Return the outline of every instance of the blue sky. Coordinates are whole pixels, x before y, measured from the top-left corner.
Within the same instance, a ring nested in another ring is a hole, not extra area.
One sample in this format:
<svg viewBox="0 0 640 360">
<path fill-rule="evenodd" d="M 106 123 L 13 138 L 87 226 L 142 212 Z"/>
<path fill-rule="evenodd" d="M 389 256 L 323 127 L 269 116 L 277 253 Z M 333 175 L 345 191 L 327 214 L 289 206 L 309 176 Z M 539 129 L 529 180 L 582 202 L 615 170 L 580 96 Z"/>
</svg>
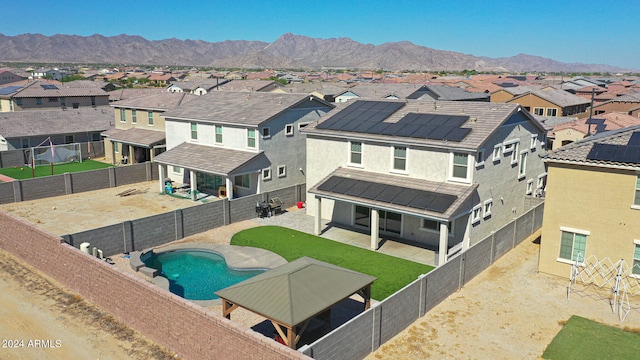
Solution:
<svg viewBox="0 0 640 360">
<path fill-rule="evenodd" d="M 478 56 L 499 57 L 514 56 L 521 53 L 545 57 L 564 62 L 599 63 L 640 70 L 639 22 L 635 19 L 640 12 L 640 0 L 516 0 L 420 1 L 398 0 L 392 1 L 324 0 L 271 1 L 213 0 L 187 1 L 146 0 L 76 1 L 29 0 L 28 5 L 16 1 L 0 0 L 2 11 L 0 33 L 10 36 L 27 33 L 112 36 L 121 34 L 138 35 L 150 40 L 173 38 L 211 41 L 238 40 L 256 40 L 271 42 L 286 32 L 317 38 L 347 37 L 359 42 L 377 45 L 387 42 L 406 41 L 436 49 L 454 51 Z"/>
</svg>

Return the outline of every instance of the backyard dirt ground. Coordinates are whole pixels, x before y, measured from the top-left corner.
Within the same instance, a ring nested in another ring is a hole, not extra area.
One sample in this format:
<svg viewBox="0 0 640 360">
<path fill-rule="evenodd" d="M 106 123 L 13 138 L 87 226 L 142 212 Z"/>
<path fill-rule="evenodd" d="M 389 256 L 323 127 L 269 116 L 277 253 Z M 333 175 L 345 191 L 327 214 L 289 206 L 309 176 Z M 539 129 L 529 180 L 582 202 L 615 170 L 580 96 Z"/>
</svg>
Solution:
<svg viewBox="0 0 640 360">
<path fill-rule="evenodd" d="M 567 302 L 566 287 L 569 281 L 537 272 L 539 245 L 535 236 L 525 241 L 428 313 L 367 357 L 367 359 L 537 359 L 562 327 L 562 323 L 574 314 L 618 327 L 640 329 L 640 299 L 630 298 L 631 306 L 636 307 L 624 322 L 620 322 L 617 315 L 612 313 L 607 294 L 598 294 L 595 289 L 585 289 L 571 294 L 571 299 Z M 87 321 L 85 306 L 90 306 L 72 295 L 51 296 L 66 290 L 54 286 L 54 290 L 42 291 L 43 285 L 39 282 L 27 287 L 22 278 L 39 277 L 38 273 L 26 267 L 25 273 L 6 270 L 16 266 L 5 265 L 6 258 L 14 259 L 5 255 L 0 257 L 0 333 L 3 339 L 61 339 L 62 347 L 41 352 L 0 348 L 0 358 L 34 359 L 39 358 L 136 358 L 129 353 L 132 348 L 150 353 L 169 354 L 156 349 L 153 344 L 119 339 L 95 326 L 96 321 Z M 157 183 L 151 182 L 94 192 L 0 206 L 1 210 L 23 218 L 54 234 L 65 234 L 198 204 L 193 202 L 158 194 Z M 244 221 L 181 240 L 226 243 L 234 233 L 248 227 L 257 226 L 256 222 Z M 234 313 L 231 321 L 243 321 L 248 325 L 255 318 Z M 132 188 L 142 190 L 139 194 L 119 198 L 116 194 Z M 126 268 L 126 260 L 121 256 L 114 256 L 117 265 Z M 77 302 L 85 303 L 82 307 L 69 306 Z M 212 306 L 215 315 L 220 311 Z"/>
</svg>

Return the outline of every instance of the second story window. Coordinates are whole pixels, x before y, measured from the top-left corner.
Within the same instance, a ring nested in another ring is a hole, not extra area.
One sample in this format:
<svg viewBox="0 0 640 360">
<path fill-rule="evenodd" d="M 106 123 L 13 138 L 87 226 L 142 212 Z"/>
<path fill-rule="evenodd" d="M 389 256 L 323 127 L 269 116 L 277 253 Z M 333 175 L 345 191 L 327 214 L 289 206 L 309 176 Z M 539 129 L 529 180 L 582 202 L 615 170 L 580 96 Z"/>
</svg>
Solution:
<svg viewBox="0 0 640 360">
<path fill-rule="evenodd" d="M 635 195 L 634 202 L 633 204 L 640 207 L 640 175 L 637 175 L 635 190 Z"/>
<path fill-rule="evenodd" d="M 256 133 L 255 129 L 248 129 L 247 134 L 247 146 L 250 148 L 255 148 L 256 146 Z"/>
<path fill-rule="evenodd" d="M 126 123 L 126 110 L 124 109 L 120 109 L 120 121 L 124 123 Z"/>
<path fill-rule="evenodd" d="M 215 140 L 214 140 L 216 144 L 222 144 L 223 142 L 223 129 L 221 125 L 215 125 Z"/>
<path fill-rule="evenodd" d="M 148 124 L 149 126 L 153 126 L 154 124 L 154 115 L 153 111 L 148 111 Z"/>
<path fill-rule="evenodd" d="M 134 108 L 132 111 L 132 122 L 133 124 L 137 124 L 137 112 Z"/>
<path fill-rule="evenodd" d="M 198 138 L 198 124 L 194 122 L 193 121 L 190 125 L 191 133 L 191 140 L 197 140 Z"/>
<path fill-rule="evenodd" d="M 528 153 L 529 152 L 525 151 L 520 154 L 519 173 L 519 178 L 524 178 L 526 175 L 526 167 L 527 163 Z"/>
<path fill-rule="evenodd" d="M 467 179 L 468 175 L 468 155 L 459 153 L 453 153 L 452 172 L 452 177 L 458 179 Z"/>
<path fill-rule="evenodd" d="M 270 138 L 270 128 L 268 127 L 264 127 L 266 128 L 262 128 L 262 137 L 266 139 L 266 138 Z"/>
<path fill-rule="evenodd" d="M 407 148 L 405 147 L 395 147 L 394 145 L 393 150 L 393 170 L 406 171 L 407 152 Z"/>
<path fill-rule="evenodd" d="M 360 142 L 351 142 L 350 145 L 350 163 L 353 164 L 361 165 L 362 163 L 362 143 Z"/>
<path fill-rule="evenodd" d="M 555 108 L 547 108 L 547 112 L 546 116 L 557 116 L 557 109 Z"/>
</svg>

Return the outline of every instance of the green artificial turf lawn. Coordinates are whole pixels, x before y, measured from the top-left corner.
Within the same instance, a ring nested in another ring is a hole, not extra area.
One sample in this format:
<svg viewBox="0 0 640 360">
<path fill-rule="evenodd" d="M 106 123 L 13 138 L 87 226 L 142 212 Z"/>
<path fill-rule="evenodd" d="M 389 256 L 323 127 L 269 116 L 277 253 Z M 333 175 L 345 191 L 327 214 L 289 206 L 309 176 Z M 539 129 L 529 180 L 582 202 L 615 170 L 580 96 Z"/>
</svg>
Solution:
<svg viewBox="0 0 640 360">
<path fill-rule="evenodd" d="M 637 358 L 640 353 L 640 334 L 624 330 L 599 323 L 574 315 L 569 320 L 543 353 L 542 358 L 552 360 L 570 360 L 574 359 L 578 360 L 599 359 L 630 359 Z"/>
<path fill-rule="evenodd" d="M 53 166 L 54 174 L 70 173 L 112 167 L 113 165 L 91 160 L 84 160 L 82 163 L 74 162 L 63 164 L 56 164 Z M 4 168 L 0 169 L 0 174 L 8 176 L 14 179 L 28 179 L 33 177 L 31 169 L 28 165 L 27 166 L 19 167 Z M 37 165 L 35 171 L 35 177 L 51 176 L 51 165 Z"/>
<path fill-rule="evenodd" d="M 241 231 L 235 234 L 231 241 L 231 245 L 246 246 L 267 249 L 282 256 L 289 262 L 305 256 L 363 273 L 377 277 L 372 286 L 372 299 L 382 300 L 413 281 L 421 274 L 429 273 L 434 267 L 397 258 L 369 250 L 341 243 L 291 229 L 275 226 L 262 226 Z"/>
</svg>

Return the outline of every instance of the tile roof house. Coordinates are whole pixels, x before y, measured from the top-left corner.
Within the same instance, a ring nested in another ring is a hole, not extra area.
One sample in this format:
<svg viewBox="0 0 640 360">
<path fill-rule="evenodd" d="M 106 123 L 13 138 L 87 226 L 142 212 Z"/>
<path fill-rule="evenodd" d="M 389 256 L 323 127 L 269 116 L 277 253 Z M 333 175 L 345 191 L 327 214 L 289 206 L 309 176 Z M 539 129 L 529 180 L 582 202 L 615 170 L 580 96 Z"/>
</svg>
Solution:
<svg viewBox="0 0 640 360">
<path fill-rule="evenodd" d="M 103 133 L 105 137 L 105 157 L 112 163 L 140 163 L 148 161 L 153 161 L 155 156 L 165 150 L 165 126 L 164 113 L 188 102 L 196 98 L 196 95 L 185 93 L 156 92 L 149 95 L 115 102 L 110 105 L 113 109 L 112 116 L 115 112 L 115 128 Z"/>
<path fill-rule="evenodd" d="M 276 91 L 280 88 L 279 84 L 271 80 L 236 80 L 238 79 L 226 82 L 217 88 L 220 90 L 227 91 L 261 92 L 267 92 Z"/>
<path fill-rule="evenodd" d="M 0 68 L 0 85 L 2 85 L 19 81 L 24 80 L 25 78 L 15 73 L 8 68 Z"/>
<path fill-rule="evenodd" d="M 167 87 L 167 92 L 185 92 L 190 93 L 196 95 L 203 95 L 213 90 L 215 90 L 220 86 L 230 81 L 231 80 L 226 79 L 214 78 L 209 78 L 207 79 L 197 79 L 181 81 L 176 81 Z"/>
<path fill-rule="evenodd" d="M 76 108 L 88 106 L 94 107 L 99 106 L 108 105 L 109 94 L 99 87 L 77 87 L 69 83 L 60 83 L 56 81 L 38 80 L 27 80 L 14 83 L 6 84 L 0 88 L 0 112 L 55 108 Z"/>
<path fill-rule="evenodd" d="M 565 91 L 551 88 L 546 88 L 542 90 L 532 91 L 524 93 L 504 102 L 507 103 L 518 103 L 525 109 L 535 115 L 544 116 L 567 116 L 580 114 L 585 112 L 590 105 L 590 101 Z"/>
<path fill-rule="evenodd" d="M 606 113 L 594 116 L 590 118 L 577 119 L 554 126 L 552 130 L 548 132 L 548 149 L 553 150 L 566 145 L 572 143 L 594 134 L 633 126 L 640 125 L 640 118 L 623 113 Z"/>
<path fill-rule="evenodd" d="M 159 164 L 160 178 L 168 177 L 177 182 L 189 185 L 193 198 L 198 192 L 232 198 L 280 189 L 305 182 L 306 155 L 305 150 L 305 140 L 300 130 L 332 109 L 333 105 L 312 95 L 257 92 L 213 91 L 164 114 L 167 139 L 167 151 L 157 156 L 154 161 Z"/>
<path fill-rule="evenodd" d="M 594 106 L 593 108 L 594 114 L 601 114 L 609 112 L 622 112 L 630 114 L 632 113 L 634 109 L 640 107 L 640 93 L 630 93 L 625 95 L 619 96 L 610 100 Z"/>
<path fill-rule="evenodd" d="M 539 271 L 566 278 L 570 277 L 574 265 L 578 271 L 591 267 L 598 261 L 613 270 L 609 278 L 600 280 L 615 283 L 619 263 L 624 261 L 621 281 L 631 280 L 636 282 L 640 271 L 640 239 L 638 228 L 640 221 L 640 125 L 599 134 L 568 145 L 548 153 L 543 157 L 548 169 L 548 176 L 539 259 Z"/>
<path fill-rule="evenodd" d="M 77 109 L 56 109 L 9 112 L 0 113 L 0 151 L 26 148 L 40 144 L 49 137 L 54 145 L 101 140 L 100 133 L 113 127 L 113 113 L 109 107 L 103 107 L 91 108 L 85 107 Z"/>
<path fill-rule="evenodd" d="M 307 137 L 307 212 L 315 217 L 315 232 L 320 233 L 321 219 L 329 219 L 332 223 L 371 233 L 371 249 L 377 249 L 381 237 L 399 238 L 403 241 L 434 249 L 438 254 L 438 264 L 443 264 L 453 251 L 466 249 L 528 209 L 527 200 L 535 195 L 535 185 L 541 187 L 545 174 L 544 166 L 538 155 L 543 152 L 545 127 L 517 104 L 500 104 L 484 102 L 356 99 L 340 105 L 317 123 L 307 126 L 303 131 Z"/>
</svg>

